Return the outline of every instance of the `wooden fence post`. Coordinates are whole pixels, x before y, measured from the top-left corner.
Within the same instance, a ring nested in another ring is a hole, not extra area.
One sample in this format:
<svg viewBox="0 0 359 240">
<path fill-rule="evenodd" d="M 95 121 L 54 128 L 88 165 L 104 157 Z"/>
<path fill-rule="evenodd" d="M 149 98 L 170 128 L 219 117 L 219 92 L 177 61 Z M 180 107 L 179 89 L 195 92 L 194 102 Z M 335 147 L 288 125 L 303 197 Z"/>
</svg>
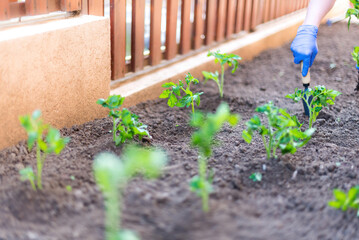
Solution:
<svg viewBox="0 0 359 240">
<path fill-rule="evenodd" d="M 156 65 L 160 63 L 162 58 L 161 45 L 161 30 L 162 8 L 162 0 L 151 0 L 151 10 L 150 31 L 150 64 L 152 65 Z"/>
<path fill-rule="evenodd" d="M 1 1 L 0 2 L 0 20 L 6 20 L 10 18 L 10 5 L 8 0 L 3 0 Z"/>
<path fill-rule="evenodd" d="M 216 24 L 216 14 L 217 0 L 207 0 L 206 18 L 205 27 L 205 44 L 208 45 L 212 44 L 215 38 Z"/>
<path fill-rule="evenodd" d="M 126 0 L 110 0 L 110 8 L 111 30 L 111 56 L 112 78 L 114 80 L 125 76 L 126 62 L 125 63 L 126 51 Z"/>
<path fill-rule="evenodd" d="M 191 11 L 191 0 L 182 0 L 181 22 L 181 28 L 180 47 L 180 52 L 181 54 L 185 54 L 189 52 L 191 48 L 191 43 L 192 33 L 190 17 Z"/>
<path fill-rule="evenodd" d="M 88 0 L 88 13 L 89 15 L 104 16 L 104 0 Z"/>
<path fill-rule="evenodd" d="M 66 12 L 75 11 L 80 11 L 81 9 L 81 0 L 62 0 L 61 5 L 62 11 L 68 11 Z"/>
<path fill-rule="evenodd" d="M 202 36 L 204 31 L 204 29 L 203 13 L 204 0 L 195 0 L 195 5 L 194 24 L 194 35 L 193 48 L 196 49 L 200 48 L 202 46 L 203 42 Z"/>
<path fill-rule="evenodd" d="M 174 58 L 177 54 L 177 44 L 176 37 L 178 9 L 178 4 L 179 4 L 178 0 L 167 0 L 167 14 L 166 35 L 166 52 L 165 56 L 167 60 Z"/>
</svg>

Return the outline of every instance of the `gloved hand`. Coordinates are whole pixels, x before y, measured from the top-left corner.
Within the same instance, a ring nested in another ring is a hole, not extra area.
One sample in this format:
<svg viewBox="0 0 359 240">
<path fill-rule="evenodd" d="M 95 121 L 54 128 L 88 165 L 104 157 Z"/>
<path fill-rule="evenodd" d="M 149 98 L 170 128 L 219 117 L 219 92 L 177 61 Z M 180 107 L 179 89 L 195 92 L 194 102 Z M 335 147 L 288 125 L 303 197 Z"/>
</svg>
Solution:
<svg viewBox="0 0 359 240">
<path fill-rule="evenodd" d="M 318 28 L 313 25 L 303 25 L 298 28 L 297 34 L 291 45 L 291 51 L 293 52 L 294 60 L 294 64 L 298 64 L 303 61 L 302 76 L 306 76 L 310 67 L 311 67 L 318 52 L 317 41 L 317 36 Z"/>
</svg>

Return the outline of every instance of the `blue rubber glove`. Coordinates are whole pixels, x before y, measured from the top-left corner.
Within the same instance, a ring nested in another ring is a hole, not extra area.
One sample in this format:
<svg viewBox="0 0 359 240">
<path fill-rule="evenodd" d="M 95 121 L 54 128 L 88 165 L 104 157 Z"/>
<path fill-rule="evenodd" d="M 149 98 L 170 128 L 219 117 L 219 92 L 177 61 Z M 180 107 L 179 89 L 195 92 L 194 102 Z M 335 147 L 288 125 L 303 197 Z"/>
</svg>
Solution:
<svg viewBox="0 0 359 240">
<path fill-rule="evenodd" d="M 297 34 L 291 45 L 291 51 L 293 52 L 294 60 L 295 65 L 303 62 L 302 76 L 306 76 L 310 67 L 311 67 L 318 52 L 317 39 L 318 28 L 313 25 L 303 25 L 298 28 Z"/>
<path fill-rule="evenodd" d="M 356 68 L 359 72 L 359 66 L 357 65 L 356 64 Z"/>
</svg>

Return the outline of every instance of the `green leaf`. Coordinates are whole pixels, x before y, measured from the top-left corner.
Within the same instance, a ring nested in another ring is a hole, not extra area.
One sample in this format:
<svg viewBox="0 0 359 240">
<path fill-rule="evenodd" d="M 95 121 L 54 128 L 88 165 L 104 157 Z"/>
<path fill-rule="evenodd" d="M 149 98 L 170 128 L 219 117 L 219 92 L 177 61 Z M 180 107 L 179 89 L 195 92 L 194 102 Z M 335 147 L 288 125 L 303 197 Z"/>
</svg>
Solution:
<svg viewBox="0 0 359 240">
<path fill-rule="evenodd" d="M 168 105 L 168 106 L 172 107 L 176 106 L 176 104 L 178 100 L 174 94 L 171 94 L 169 98 L 167 103 Z"/>
<path fill-rule="evenodd" d="M 168 98 L 170 96 L 171 92 L 171 90 L 167 89 L 163 91 L 162 94 L 158 97 L 161 98 Z"/>
<path fill-rule="evenodd" d="M 342 205 L 340 202 L 334 201 L 329 201 L 328 204 L 329 206 L 337 209 L 340 209 Z"/>
<path fill-rule="evenodd" d="M 100 153 L 100 154 L 96 156 L 93 165 L 93 169 L 96 182 L 102 192 L 106 196 L 112 192 L 117 192 L 118 185 L 122 182 L 126 182 L 126 178 L 124 176 L 124 168 L 123 164 L 117 156 L 111 153 L 104 153 Z"/>
<path fill-rule="evenodd" d="M 345 202 L 347 196 L 346 195 L 344 192 L 338 189 L 334 189 L 333 192 L 333 194 L 337 200 L 341 202 Z"/>
<path fill-rule="evenodd" d="M 164 83 L 162 86 L 162 87 L 167 88 L 174 86 L 177 86 L 175 83 L 171 82 L 167 83 Z"/>
<path fill-rule="evenodd" d="M 163 168 L 167 162 L 167 157 L 165 153 L 157 149 L 149 149 L 141 148 L 133 145 L 126 148 L 124 154 L 124 160 L 125 172 L 126 176 L 131 177 L 137 174 L 141 174 L 148 178 L 154 178 L 158 177 L 161 173 Z"/>
<path fill-rule="evenodd" d="M 248 143 L 251 143 L 252 139 L 252 135 L 247 130 L 243 130 L 242 134 L 242 138 Z"/>
<path fill-rule="evenodd" d="M 262 174 L 258 172 L 254 172 L 256 173 L 252 173 L 249 178 L 250 179 L 254 182 L 260 182 L 262 179 Z"/>
</svg>

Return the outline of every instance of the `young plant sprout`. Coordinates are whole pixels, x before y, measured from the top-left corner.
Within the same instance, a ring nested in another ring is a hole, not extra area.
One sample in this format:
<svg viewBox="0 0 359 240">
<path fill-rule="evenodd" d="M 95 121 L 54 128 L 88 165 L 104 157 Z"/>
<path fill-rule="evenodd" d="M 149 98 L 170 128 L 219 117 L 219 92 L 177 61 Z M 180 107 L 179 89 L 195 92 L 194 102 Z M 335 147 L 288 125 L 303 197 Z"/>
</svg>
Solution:
<svg viewBox="0 0 359 240">
<path fill-rule="evenodd" d="M 233 66 L 232 73 L 234 73 L 238 68 L 239 64 L 239 60 L 243 59 L 237 55 L 233 54 L 222 53 L 221 54 L 219 50 L 214 52 L 209 51 L 207 55 L 208 57 L 212 56 L 215 57 L 215 63 L 220 63 L 221 67 L 221 79 L 219 79 L 219 74 L 217 70 L 215 73 L 211 72 L 203 71 L 202 73 L 206 82 L 209 78 L 210 79 L 216 82 L 218 86 L 221 99 L 222 97 L 223 99 L 223 92 L 224 78 L 225 66 L 227 63 L 229 67 Z"/>
<path fill-rule="evenodd" d="M 342 210 L 342 211 L 346 211 L 351 208 L 351 209 L 355 209 L 357 211 L 357 215 L 359 218 L 359 197 L 358 199 L 359 193 L 359 186 L 357 186 L 352 188 L 346 193 L 338 189 L 333 189 L 333 194 L 335 198 L 335 200 L 329 201 L 328 204 L 331 207 Z"/>
<path fill-rule="evenodd" d="M 28 180 L 34 190 L 42 189 L 42 171 L 47 155 L 54 153 L 58 155 L 63 149 L 70 140 L 68 137 L 64 138 L 61 137 L 59 130 L 52 127 L 47 124 L 44 124 L 41 118 L 41 110 L 35 110 L 30 117 L 30 115 L 21 116 L 20 119 L 21 124 L 25 129 L 28 135 L 28 148 L 30 152 L 36 143 L 37 170 L 36 175 L 31 167 L 20 170 L 21 180 L 24 181 Z"/>
<path fill-rule="evenodd" d="M 166 88 L 159 97 L 164 99 L 168 98 L 168 102 L 167 103 L 171 108 L 175 106 L 178 107 L 187 107 L 191 106 L 192 108 L 192 113 L 196 112 L 194 108 L 195 102 L 199 107 L 200 103 L 200 97 L 203 93 L 204 92 L 193 93 L 190 89 L 191 83 L 195 84 L 199 83 L 198 79 L 195 78 L 189 73 L 185 76 L 186 88 L 184 84 L 180 79 L 178 84 L 171 82 L 163 84 L 162 87 Z M 181 94 L 181 91 L 183 91 L 185 95 L 182 98 Z"/>
<path fill-rule="evenodd" d="M 249 178 L 250 179 L 254 182 L 260 182 L 262 179 L 262 174 L 258 172 L 254 172 L 256 173 L 252 173 Z"/>
<path fill-rule="evenodd" d="M 354 49 L 352 53 L 353 60 L 356 62 L 356 66 L 358 70 L 358 74 L 357 85 L 355 89 L 353 90 L 358 91 L 359 91 L 359 46 L 355 46 L 357 47 L 354 47 Z"/>
<path fill-rule="evenodd" d="M 139 117 L 128 110 L 129 109 L 123 108 L 121 111 L 120 108 L 123 103 L 125 98 L 118 95 L 113 95 L 105 99 L 98 99 L 97 103 L 106 108 L 110 109 L 109 115 L 113 120 L 113 127 L 112 132 L 113 136 L 113 140 L 117 146 L 123 143 L 127 140 L 133 139 L 137 135 L 141 141 L 143 136 L 147 136 L 151 137 L 147 129 L 147 125 L 142 124 L 138 119 Z"/>
<path fill-rule="evenodd" d="M 267 159 L 273 157 L 277 158 L 276 152 L 277 148 L 280 148 L 282 154 L 290 153 L 294 154 L 298 148 L 304 146 L 310 139 L 315 130 L 316 129 L 311 128 L 304 132 L 300 130 L 301 125 L 295 116 L 291 116 L 283 109 L 274 106 L 272 102 L 256 108 L 256 112 L 262 113 L 266 116 L 268 121 L 267 125 L 262 124 L 260 119 L 256 114 L 246 123 L 247 129 L 242 131 L 242 137 L 247 143 L 251 143 L 253 134 L 256 132 L 261 135 L 267 155 Z"/>
<path fill-rule="evenodd" d="M 192 136 L 192 146 L 197 147 L 199 152 L 198 161 L 198 176 L 193 177 L 190 183 L 190 187 L 192 191 L 202 198 L 202 208 L 204 212 L 209 212 L 209 206 L 208 201 L 209 195 L 212 190 L 211 182 L 212 182 L 211 177 L 207 172 L 207 159 L 211 156 L 212 152 L 212 148 L 214 144 L 214 138 L 217 132 L 219 132 L 225 122 L 228 122 L 231 126 L 235 126 L 239 120 L 239 115 L 231 114 L 228 105 L 223 102 L 217 109 L 215 114 L 210 113 L 205 116 L 201 113 L 197 112 L 193 115 L 190 124 L 194 127 L 199 128 L 198 131 L 194 132 Z"/>
<path fill-rule="evenodd" d="M 351 0 L 349 1 L 353 4 L 354 8 L 349 8 L 346 13 L 346 18 L 350 18 L 348 20 L 348 29 L 350 28 L 351 20 L 352 16 L 355 16 L 358 20 L 359 16 L 359 1 L 357 0 Z"/>
<path fill-rule="evenodd" d="M 295 102 L 299 102 L 302 98 L 307 105 L 309 109 L 309 129 L 312 128 L 313 123 L 315 122 L 319 113 L 323 108 L 323 107 L 327 107 L 329 105 L 334 105 L 335 101 L 335 98 L 341 94 L 339 91 L 328 89 L 324 86 L 317 86 L 313 89 L 308 89 L 308 91 L 304 92 L 304 90 L 296 88 L 294 94 L 289 94 L 285 97 L 291 99 Z M 309 98 L 313 98 L 311 102 L 308 101 Z"/>
<path fill-rule="evenodd" d="M 358 55 L 359 51 L 359 46 L 355 46 L 353 52 L 351 53 L 354 61 L 355 61 L 357 67 L 358 65 L 359 67 L 359 53 Z"/>
<path fill-rule="evenodd" d="M 123 161 L 115 155 L 111 153 L 102 153 L 95 157 L 95 160 L 93 166 L 94 176 L 97 184 L 103 195 L 104 201 L 105 214 L 106 240 L 138 240 L 139 238 L 136 234 L 128 230 L 124 230 L 120 228 L 121 220 L 121 196 L 125 189 L 128 182 L 137 174 L 141 174 L 148 178 L 155 178 L 159 176 L 167 160 L 166 156 L 163 152 L 158 150 L 140 148 L 135 146 L 131 146 L 124 150 Z"/>
</svg>

